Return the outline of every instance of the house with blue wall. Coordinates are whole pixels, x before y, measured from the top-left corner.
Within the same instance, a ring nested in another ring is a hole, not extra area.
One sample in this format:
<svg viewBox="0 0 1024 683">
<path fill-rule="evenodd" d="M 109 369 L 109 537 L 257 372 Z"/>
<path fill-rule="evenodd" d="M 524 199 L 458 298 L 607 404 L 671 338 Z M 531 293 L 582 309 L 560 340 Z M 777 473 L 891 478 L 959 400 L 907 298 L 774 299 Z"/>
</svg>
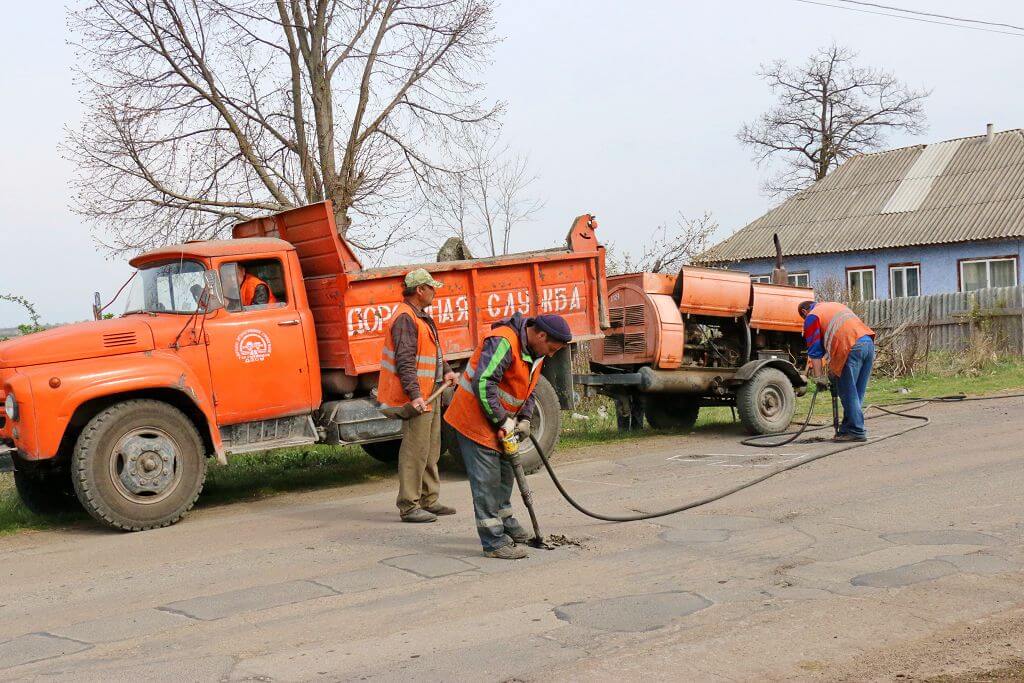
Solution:
<svg viewBox="0 0 1024 683">
<path fill-rule="evenodd" d="M 1024 129 L 994 132 L 990 125 L 987 134 L 851 157 L 823 179 L 795 195 L 701 255 L 701 264 L 749 271 L 756 280 L 769 281 L 774 263 L 773 233 L 779 236 L 791 284 L 819 287 L 830 283 L 846 289 L 853 300 L 894 298 L 1018 285 L 1024 249 Z"/>
</svg>

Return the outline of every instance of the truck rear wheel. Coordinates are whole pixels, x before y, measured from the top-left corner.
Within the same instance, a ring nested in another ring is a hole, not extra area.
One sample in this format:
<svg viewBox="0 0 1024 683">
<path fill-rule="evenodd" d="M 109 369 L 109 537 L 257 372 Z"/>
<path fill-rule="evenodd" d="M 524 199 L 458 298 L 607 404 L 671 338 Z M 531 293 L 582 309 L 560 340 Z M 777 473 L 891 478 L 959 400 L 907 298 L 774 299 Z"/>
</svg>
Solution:
<svg viewBox="0 0 1024 683">
<path fill-rule="evenodd" d="M 548 380 L 542 376 L 535 389 L 535 402 L 534 411 L 531 421 L 531 431 L 550 461 L 556 448 L 560 437 L 561 417 L 561 409 L 557 394 Z M 526 474 L 531 474 L 541 469 L 543 464 L 532 442 L 528 440 L 521 444 L 520 451 L 522 465 Z M 442 426 L 443 434 L 443 443 L 447 443 L 452 457 L 450 461 L 456 471 L 465 472 L 464 461 L 458 447 L 453 429 L 445 422 Z"/>
<path fill-rule="evenodd" d="M 15 456 L 14 483 L 22 504 L 32 513 L 45 516 L 81 510 L 81 506 L 76 496 L 68 470 L 65 468 L 43 470 L 23 461 Z"/>
<path fill-rule="evenodd" d="M 138 531 L 167 526 L 176 522 L 193 506 L 204 484 L 206 473 L 206 459 L 201 438 L 192 422 L 176 408 L 160 401 L 137 399 L 116 404 L 100 412 L 86 425 L 78 439 L 71 458 L 72 481 L 79 500 L 88 513 L 102 523 L 121 530 Z"/>
<path fill-rule="evenodd" d="M 742 423 L 747 430 L 755 434 L 776 434 L 785 431 L 791 423 L 796 405 L 796 396 L 791 382 L 783 372 L 773 367 L 763 367 L 737 390 L 737 409 Z"/>
<path fill-rule="evenodd" d="M 643 397 L 644 407 L 644 412 L 650 425 L 655 429 L 676 430 L 687 430 L 693 428 L 698 418 L 700 406 L 695 397 L 685 396 L 647 395 Z"/>
<path fill-rule="evenodd" d="M 394 464 L 398 462 L 399 452 L 402 441 L 399 439 L 389 441 L 377 442 L 360 444 L 362 449 L 369 455 L 380 462 L 387 464 Z"/>
</svg>

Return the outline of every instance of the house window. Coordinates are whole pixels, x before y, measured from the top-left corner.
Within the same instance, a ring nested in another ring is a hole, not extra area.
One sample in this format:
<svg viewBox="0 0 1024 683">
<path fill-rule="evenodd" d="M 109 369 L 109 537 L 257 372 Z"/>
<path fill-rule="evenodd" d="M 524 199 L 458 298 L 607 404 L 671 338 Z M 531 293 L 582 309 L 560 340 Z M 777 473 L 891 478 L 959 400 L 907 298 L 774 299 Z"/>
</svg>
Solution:
<svg viewBox="0 0 1024 683">
<path fill-rule="evenodd" d="M 802 287 L 806 288 L 809 287 L 809 272 L 800 272 L 798 273 L 794 273 L 788 274 L 788 284 L 791 286 Z"/>
<path fill-rule="evenodd" d="M 848 288 L 853 301 L 866 301 L 875 299 L 875 268 L 873 267 L 853 268 L 847 268 Z"/>
<path fill-rule="evenodd" d="M 890 298 L 896 298 L 913 297 L 920 296 L 920 264 L 902 264 L 900 265 L 891 265 L 889 269 L 890 277 Z"/>
<path fill-rule="evenodd" d="M 1015 286 L 1017 282 L 1017 260 L 1016 256 L 982 259 L 960 260 L 960 275 L 961 291 L 965 292 L 992 287 L 1002 287 Z"/>
<path fill-rule="evenodd" d="M 804 287 L 809 287 L 809 272 L 803 272 L 788 274 L 787 284 L 791 286 Z M 751 281 L 755 283 L 772 284 L 772 275 L 751 275 Z"/>
</svg>

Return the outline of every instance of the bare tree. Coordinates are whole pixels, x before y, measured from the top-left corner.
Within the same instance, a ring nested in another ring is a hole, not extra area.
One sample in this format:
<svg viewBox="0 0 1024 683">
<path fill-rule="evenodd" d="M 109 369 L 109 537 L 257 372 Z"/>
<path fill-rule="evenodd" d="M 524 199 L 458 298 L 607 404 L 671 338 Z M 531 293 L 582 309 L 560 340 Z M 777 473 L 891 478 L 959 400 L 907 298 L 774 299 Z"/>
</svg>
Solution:
<svg viewBox="0 0 1024 683">
<path fill-rule="evenodd" d="M 752 148 L 758 165 L 781 157 L 783 165 L 781 171 L 766 180 L 763 185 L 764 193 L 775 196 L 792 194 L 825 177 L 831 169 L 852 156 L 881 148 L 887 133 L 895 131 L 917 134 L 926 130 L 923 102 L 931 91 L 909 88 L 887 71 L 855 65 L 857 53 L 833 44 L 814 53 L 803 66 L 793 67 L 781 59 L 762 66 L 759 74 L 777 97 L 776 105 L 752 122 L 743 126 L 736 136 L 740 142 Z"/>
<path fill-rule="evenodd" d="M 465 128 L 485 127 L 496 119 L 500 105 L 487 106 L 475 77 L 491 52 L 493 27 L 492 0 L 95 0 L 70 15 L 80 51 L 77 72 L 86 112 L 82 125 L 69 132 L 66 148 L 77 167 L 73 208 L 110 233 L 106 245 L 115 250 L 132 250 L 171 240 L 212 238 L 233 222 L 259 214 L 328 199 L 333 200 L 339 232 L 360 249 L 382 249 L 407 222 L 416 202 L 432 191 L 439 174 L 457 170 L 444 166 L 445 150 Z"/>
<path fill-rule="evenodd" d="M 720 227 L 710 212 L 706 212 L 701 216 L 695 219 L 686 218 L 680 211 L 672 228 L 665 224 L 657 227 L 650 237 L 645 240 L 643 250 L 636 256 L 627 251 L 621 252 L 612 246 L 608 249 L 606 258 L 608 273 L 615 274 L 642 272 L 675 273 L 684 265 L 691 263 L 694 259 L 707 250 L 711 238 Z"/>
<path fill-rule="evenodd" d="M 509 253 L 511 237 L 516 226 L 530 220 L 544 206 L 544 202 L 532 195 L 531 190 L 537 178 L 530 170 L 528 157 L 511 152 L 507 146 L 501 145 L 496 136 L 479 136 L 469 133 L 461 140 L 465 171 L 448 175 L 447 181 L 432 199 L 430 213 L 433 229 L 426 242 L 456 235 L 475 252 L 480 247 L 492 256 Z"/>
</svg>

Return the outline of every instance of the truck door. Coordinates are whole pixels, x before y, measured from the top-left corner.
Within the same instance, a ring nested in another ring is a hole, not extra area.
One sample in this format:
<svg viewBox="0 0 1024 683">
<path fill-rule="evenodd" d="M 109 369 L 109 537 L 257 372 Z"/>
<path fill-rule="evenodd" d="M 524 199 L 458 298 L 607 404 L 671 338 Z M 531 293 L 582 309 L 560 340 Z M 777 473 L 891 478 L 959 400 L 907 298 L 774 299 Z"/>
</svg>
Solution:
<svg viewBox="0 0 1024 683">
<path fill-rule="evenodd" d="M 226 307 L 206 321 L 210 367 L 218 421 L 226 425 L 291 415 L 311 411 L 309 371 L 302 326 L 293 295 L 289 290 L 286 266 L 279 258 L 227 261 L 218 265 Z"/>
</svg>

